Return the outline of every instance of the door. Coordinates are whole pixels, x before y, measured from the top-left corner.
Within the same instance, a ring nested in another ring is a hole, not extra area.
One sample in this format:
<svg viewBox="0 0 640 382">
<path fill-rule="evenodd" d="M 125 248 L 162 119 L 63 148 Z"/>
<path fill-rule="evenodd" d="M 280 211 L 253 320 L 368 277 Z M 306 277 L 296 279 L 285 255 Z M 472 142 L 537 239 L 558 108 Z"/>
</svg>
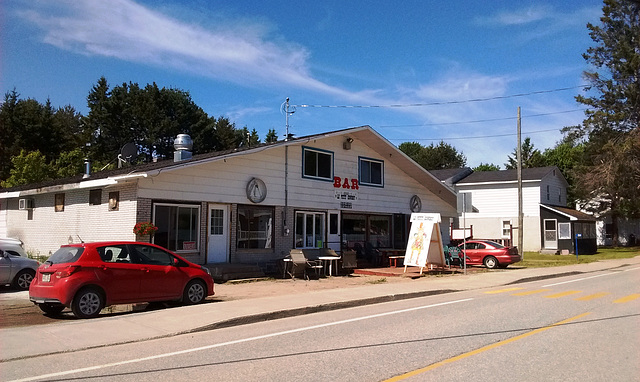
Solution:
<svg viewBox="0 0 640 382">
<path fill-rule="evenodd" d="M 140 295 L 143 299 L 150 300 L 168 300 L 180 298 L 188 278 L 181 268 L 175 266 L 175 257 L 169 253 L 161 249 L 149 245 L 139 244 L 133 244 L 130 247 L 135 255 L 137 264 L 141 270 Z"/>
<path fill-rule="evenodd" d="M 328 229 L 327 238 L 327 247 L 336 251 L 341 251 L 340 234 L 340 218 L 339 211 L 329 211 Z"/>
<path fill-rule="evenodd" d="M 558 249 L 557 236 L 557 221 L 554 219 L 545 219 L 543 224 L 544 226 L 544 249 Z"/>
<path fill-rule="evenodd" d="M 228 262 L 229 248 L 229 229 L 228 218 L 229 214 L 227 205 L 215 204 L 209 204 L 208 244 L 207 255 L 207 263 L 221 263 Z"/>
</svg>

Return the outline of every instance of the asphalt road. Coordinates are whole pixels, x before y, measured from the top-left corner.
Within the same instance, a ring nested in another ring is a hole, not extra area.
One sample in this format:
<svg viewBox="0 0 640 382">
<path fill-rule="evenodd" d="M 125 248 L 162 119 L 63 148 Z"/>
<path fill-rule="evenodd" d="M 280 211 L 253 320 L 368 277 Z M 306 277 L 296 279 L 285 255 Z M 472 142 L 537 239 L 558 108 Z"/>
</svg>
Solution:
<svg viewBox="0 0 640 382">
<path fill-rule="evenodd" d="M 640 266 L 517 284 L 512 286 L 445 294 L 307 315 L 135 343 L 0 363 L 0 378 L 5 381 L 22 380 L 90 380 L 147 381 L 170 380 L 267 381 L 277 380 L 298 381 L 379 381 L 383 380 L 430 381 L 604 381 L 640 381 L 640 285 L 637 281 L 640 274 Z M 119 320 L 113 319 L 115 331 Z"/>
</svg>

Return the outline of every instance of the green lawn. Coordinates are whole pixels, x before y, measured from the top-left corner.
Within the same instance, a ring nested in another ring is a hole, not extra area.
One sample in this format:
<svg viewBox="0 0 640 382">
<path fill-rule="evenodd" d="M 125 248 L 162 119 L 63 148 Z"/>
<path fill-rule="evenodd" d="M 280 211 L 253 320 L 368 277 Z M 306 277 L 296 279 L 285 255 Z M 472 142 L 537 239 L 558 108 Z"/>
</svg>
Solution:
<svg viewBox="0 0 640 382">
<path fill-rule="evenodd" d="M 588 263 L 608 259 L 631 258 L 640 255 L 640 247 L 619 247 L 618 248 L 604 247 L 599 248 L 597 253 L 592 255 L 579 255 L 579 262 L 574 254 L 566 255 L 548 255 L 535 252 L 525 252 L 523 261 L 515 264 L 515 266 L 522 267 L 549 267 L 574 264 L 578 263 Z"/>
</svg>

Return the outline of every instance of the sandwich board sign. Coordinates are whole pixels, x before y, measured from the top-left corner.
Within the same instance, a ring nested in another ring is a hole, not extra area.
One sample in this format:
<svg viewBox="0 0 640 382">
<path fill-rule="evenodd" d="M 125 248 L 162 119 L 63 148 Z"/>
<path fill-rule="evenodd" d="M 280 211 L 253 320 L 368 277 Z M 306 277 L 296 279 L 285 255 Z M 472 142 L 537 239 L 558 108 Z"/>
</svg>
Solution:
<svg viewBox="0 0 640 382">
<path fill-rule="evenodd" d="M 424 268 L 428 265 L 434 265 L 445 266 L 445 261 L 442 236 L 440 230 L 440 225 L 441 219 L 440 214 L 434 213 L 412 213 L 410 221 L 412 223 L 404 261 L 404 272 L 406 272 L 408 266 L 415 266 L 420 267 L 420 274 L 422 274 Z"/>
</svg>

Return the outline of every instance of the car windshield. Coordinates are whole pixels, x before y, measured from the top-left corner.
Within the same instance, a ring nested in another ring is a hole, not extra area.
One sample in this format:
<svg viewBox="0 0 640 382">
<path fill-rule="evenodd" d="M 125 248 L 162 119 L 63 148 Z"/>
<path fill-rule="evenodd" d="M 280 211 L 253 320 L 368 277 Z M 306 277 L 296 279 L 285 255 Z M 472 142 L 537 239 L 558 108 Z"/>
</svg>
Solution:
<svg viewBox="0 0 640 382">
<path fill-rule="evenodd" d="M 68 263 L 75 262 L 80 256 L 83 252 L 84 248 L 80 247 L 62 247 L 53 254 L 48 258 L 47 262 L 54 264 Z"/>
</svg>

